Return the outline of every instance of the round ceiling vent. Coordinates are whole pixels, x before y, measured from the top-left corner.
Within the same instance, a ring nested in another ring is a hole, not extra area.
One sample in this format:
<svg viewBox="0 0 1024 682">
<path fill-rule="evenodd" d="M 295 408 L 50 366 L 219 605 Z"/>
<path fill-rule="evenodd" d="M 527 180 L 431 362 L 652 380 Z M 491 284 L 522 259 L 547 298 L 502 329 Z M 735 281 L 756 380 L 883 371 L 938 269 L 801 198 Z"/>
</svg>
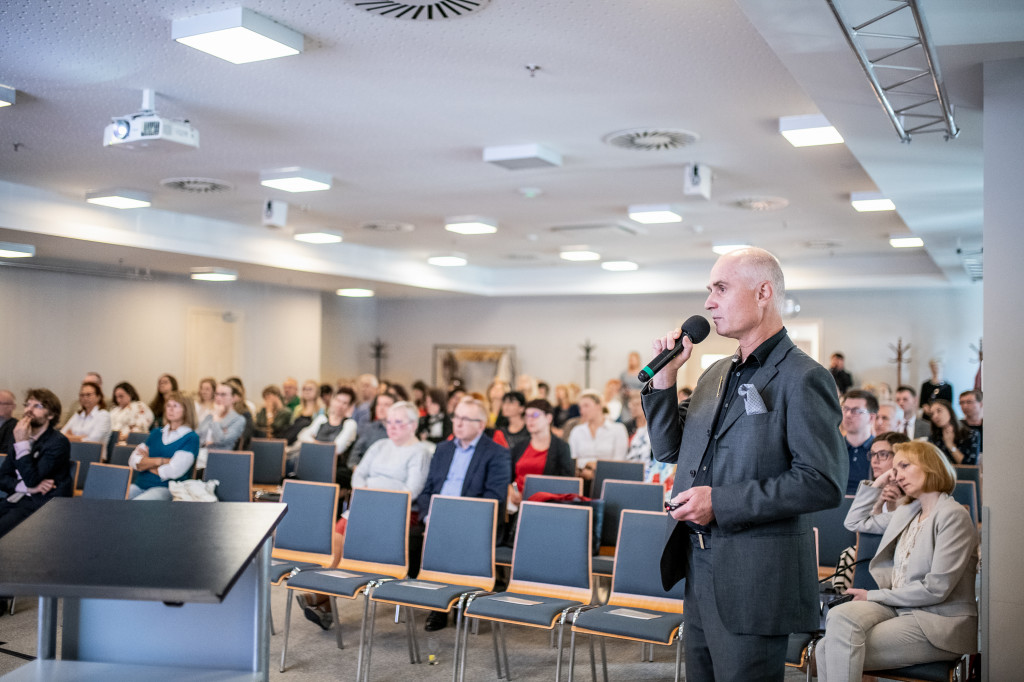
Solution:
<svg viewBox="0 0 1024 682">
<path fill-rule="evenodd" d="M 661 151 L 678 149 L 694 143 L 699 140 L 699 136 L 692 132 L 680 129 L 669 129 L 638 128 L 618 131 L 606 135 L 603 139 L 605 143 L 627 149 L 647 151 Z"/>
<path fill-rule="evenodd" d="M 779 210 L 789 206 L 789 200 L 781 197 L 748 197 L 731 203 L 733 206 L 746 210 L 762 212 Z"/>
<path fill-rule="evenodd" d="M 229 183 L 219 180 L 209 178 L 189 177 L 163 179 L 161 183 L 162 186 L 179 191 L 198 194 L 207 194 L 218 193 L 232 190 L 233 186 Z"/>
<path fill-rule="evenodd" d="M 489 0 L 409 0 L 405 2 L 386 0 L 348 0 L 356 7 L 370 13 L 391 18 L 415 20 L 438 20 L 455 18 L 476 12 L 482 9 L 488 4 Z"/>
<path fill-rule="evenodd" d="M 372 232 L 382 233 L 411 232 L 416 228 L 413 224 L 409 223 L 394 221 L 368 221 L 360 225 L 361 228 Z"/>
</svg>

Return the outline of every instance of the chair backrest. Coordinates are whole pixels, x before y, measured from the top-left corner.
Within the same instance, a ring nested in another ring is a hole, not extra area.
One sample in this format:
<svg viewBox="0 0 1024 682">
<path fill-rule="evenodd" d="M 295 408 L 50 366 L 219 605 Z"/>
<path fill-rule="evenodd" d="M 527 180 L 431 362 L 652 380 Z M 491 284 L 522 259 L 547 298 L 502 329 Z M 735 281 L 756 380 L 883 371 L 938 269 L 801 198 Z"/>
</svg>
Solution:
<svg viewBox="0 0 1024 682">
<path fill-rule="evenodd" d="M 972 520 L 976 525 L 978 522 L 978 501 L 976 484 L 972 481 L 958 481 L 952 495 L 955 500 L 968 508 Z"/>
<path fill-rule="evenodd" d="M 877 552 L 882 536 L 881 534 L 859 532 L 856 534 L 857 540 L 856 560 L 871 559 Z M 878 589 L 878 585 L 870 573 L 868 566 L 869 560 L 854 567 L 853 581 L 851 587 L 870 590 Z"/>
<path fill-rule="evenodd" d="M 129 445 L 134 446 L 145 442 L 148 437 L 149 433 L 145 432 L 130 432 L 126 438 L 126 444 Z"/>
<path fill-rule="evenodd" d="M 812 525 L 818 529 L 818 536 L 819 566 L 835 569 L 843 550 L 854 545 L 857 535 L 852 531 L 848 531 L 843 524 L 853 500 L 853 496 L 844 496 L 839 506 L 833 509 L 821 510 L 810 515 Z"/>
<path fill-rule="evenodd" d="M 573 494 L 582 495 L 583 485 L 582 479 L 575 477 L 536 475 L 530 474 L 525 477 L 522 495 L 523 500 L 528 500 L 534 493 L 543 492 L 557 494 Z"/>
<path fill-rule="evenodd" d="M 70 475 L 72 479 L 73 485 L 73 490 L 77 490 L 78 480 L 79 475 L 81 467 L 80 462 L 71 459 L 70 464 Z"/>
<path fill-rule="evenodd" d="M 125 500 L 128 496 L 132 471 L 129 467 L 125 466 L 100 463 L 93 463 L 90 467 L 90 474 L 89 479 L 83 489 L 82 497 L 92 499 Z"/>
<path fill-rule="evenodd" d="M 670 524 L 676 523 L 663 511 L 624 510 L 621 515 L 612 583 L 608 604 L 614 606 L 646 608 L 677 613 L 683 613 L 683 599 L 685 580 L 678 582 L 669 592 L 663 589 L 659 562 L 655 560 L 662 551 Z"/>
<path fill-rule="evenodd" d="M 329 565 L 333 557 L 333 533 L 337 510 L 339 488 L 334 484 L 288 480 L 284 483 L 281 499 L 287 506 L 286 514 L 276 530 L 272 554 L 273 558 L 297 561 L 306 561 Z"/>
<path fill-rule="evenodd" d="M 408 535 L 411 497 L 408 491 L 399 491 L 357 488 L 352 493 L 345 535 L 344 553 L 338 568 L 366 572 L 380 573 L 397 578 L 404 578 L 408 572 Z M 431 515 L 431 526 L 434 519 Z"/>
<path fill-rule="evenodd" d="M 109 451 L 109 455 L 108 459 L 109 463 L 122 466 L 127 466 L 131 455 L 137 446 L 133 445 L 116 445 Z"/>
<path fill-rule="evenodd" d="M 90 464 L 96 462 L 100 462 L 102 451 L 102 444 L 100 443 L 86 441 L 70 442 L 70 458 L 75 461 L 80 462 L 81 466 L 76 487 L 78 490 L 82 489 L 87 478 Z"/>
<path fill-rule="evenodd" d="M 983 503 L 982 482 L 982 476 L 981 467 L 977 465 L 956 465 L 957 481 L 971 481 L 975 482 L 977 490 L 977 498 L 979 509 Z"/>
<path fill-rule="evenodd" d="M 610 479 L 643 482 L 644 473 L 644 464 L 640 462 L 613 460 L 604 460 L 600 459 L 595 462 L 594 475 L 592 480 L 590 496 L 594 498 L 600 497 L 603 492 L 603 481 Z"/>
<path fill-rule="evenodd" d="M 336 481 L 337 455 L 334 443 L 302 442 L 300 449 L 294 477 L 299 480 L 333 483 Z"/>
<path fill-rule="evenodd" d="M 249 449 L 253 452 L 254 459 L 253 466 L 253 483 L 267 485 L 280 485 L 285 475 L 286 447 L 288 442 L 284 439 L 252 438 Z"/>
<path fill-rule="evenodd" d="M 523 592 L 584 602 L 590 602 L 592 589 L 591 564 L 592 511 L 589 506 L 531 502 L 523 502 L 520 508 L 513 553 L 509 592 Z"/>
<path fill-rule="evenodd" d="M 204 480 L 217 480 L 218 484 L 215 493 L 219 501 L 228 502 L 251 502 L 253 453 L 248 451 L 240 452 L 218 451 L 208 451 L 207 463 L 204 473 Z"/>
<path fill-rule="evenodd" d="M 616 546 L 619 529 L 620 517 L 623 510 L 635 510 L 664 513 L 664 489 L 660 484 L 605 479 L 601 497 L 604 501 L 604 515 L 601 533 L 601 548 L 612 548 Z"/>
<path fill-rule="evenodd" d="M 497 518 L 497 501 L 489 498 L 470 498 L 435 495 L 432 499 L 430 517 L 424 540 L 421 567 L 419 578 L 429 580 L 467 585 L 490 591 L 495 584 L 494 560 Z"/>
</svg>

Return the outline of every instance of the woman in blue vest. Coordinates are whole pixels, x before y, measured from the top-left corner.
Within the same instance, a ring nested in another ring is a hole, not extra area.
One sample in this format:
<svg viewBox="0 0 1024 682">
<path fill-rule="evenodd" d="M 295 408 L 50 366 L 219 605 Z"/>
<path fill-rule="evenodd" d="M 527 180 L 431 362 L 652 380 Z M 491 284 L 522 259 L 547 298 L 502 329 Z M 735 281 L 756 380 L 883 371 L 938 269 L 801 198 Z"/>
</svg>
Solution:
<svg viewBox="0 0 1024 682">
<path fill-rule="evenodd" d="M 139 445 L 130 457 L 129 466 L 137 472 L 130 489 L 130 498 L 142 500 L 172 500 L 168 485 L 169 481 L 182 481 L 191 476 L 199 448 L 199 438 L 194 429 L 196 425 L 193 401 L 186 399 L 175 390 L 166 396 L 164 410 L 164 426 L 151 432 L 145 443 Z"/>
</svg>

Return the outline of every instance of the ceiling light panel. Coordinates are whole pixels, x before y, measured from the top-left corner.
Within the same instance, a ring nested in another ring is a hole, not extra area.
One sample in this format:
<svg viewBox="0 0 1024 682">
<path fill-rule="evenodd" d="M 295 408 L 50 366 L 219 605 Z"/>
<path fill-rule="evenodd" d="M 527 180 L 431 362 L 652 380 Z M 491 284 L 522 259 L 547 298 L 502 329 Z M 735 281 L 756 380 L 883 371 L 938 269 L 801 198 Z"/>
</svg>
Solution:
<svg viewBox="0 0 1024 682">
<path fill-rule="evenodd" d="M 200 281 L 217 282 L 225 282 L 236 281 L 238 277 L 237 271 L 225 268 L 217 267 L 195 267 L 191 269 L 191 279 Z"/>
<path fill-rule="evenodd" d="M 751 244 L 741 243 L 715 243 L 712 247 L 713 252 L 719 255 L 724 255 L 733 251 L 745 248 L 750 248 Z"/>
<path fill-rule="evenodd" d="M 850 194 L 851 206 L 859 212 L 891 211 L 895 210 L 895 206 L 891 199 L 884 197 L 881 193 L 873 192 L 856 192 Z"/>
<path fill-rule="evenodd" d="M 922 239 L 918 237 L 908 236 L 892 236 L 889 240 L 890 246 L 894 248 L 916 248 L 923 247 L 924 243 Z"/>
<path fill-rule="evenodd" d="M 340 288 L 335 291 L 338 296 L 358 298 L 364 298 L 373 297 L 375 294 L 374 290 L 362 288 Z"/>
<path fill-rule="evenodd" d="M 575 262 L 583 262 L 600 260 L 600 254 L 596 252 L 586 249 L 569 248 L 561 251 L 559 256 L 564 260 Z"/>
<path fill-rule="evenodd" d="M 814 115 L 806 115 L 779 117 L 779 132 L 795 147 L 813 146 L 839 144 L 845 142 L 842 137 L 823 115 L 818 114 Z"/>
<path fill-rule="evenodd" d="M 427 262 L 431 265 L 442 267 L 459 267 L 467 265 L 468 261 L 465 254 L 457 253 L 450 253 L 448 254 L 441 254 L 429 257 Z"/>
<path fill-rule="evenodd" d="M 148 193 L 136 190 L 116 189 L 89 191 L 85 196 L 86 202 L 117 209 L 124 209 L 145 208 L 151 206 L 151 198 Z"/>
<path fill-rule="evenodd" d="M 660 224 L 681 222 L 683 219 L 681 210 L 670 204 L 659 204 L 657 205 L 631 205 L 628 210 L 629 218 L 634 221 L 643 224 Z"/>
<path fill-rule="evenodd" d="M 299 54 L 303 49 L 303 35 L 246 8 L 238 7 L 230 9 L 172 21 L 172 38 L 181 43 L 235 64 L 252 62 Z"/>
<path fill-rule="evenodd" d="M 293 193 L 327 190 L 331 188 L 333 179 L 329 173 L 322 172 L 298 167 L 289 167 L 278 169 L 268 170 L 260 172 L 260 182 L 263 186 Z"/>
<path fill-rule="evenodd" d="M 293 238 L 298 241 L 313 244 L 326 244 L 343 242 L 343 238 L 341 234 L 333 231 L 313 231 L 311 232 L 304 232 L 296 233 Z"/>
<path fill-rule="evenodd" d="M 17 258 L 34 257 L 35 253 L 35 249 L 34 245 L 8 242 L 0 242 L 0 258 Z"/>
<path fill-rule="evenodd" d="M 465 235 L 493 234 L 497 232 L 498 226 L 497 221 L 493 219 L 480 216 L 459 216 L 445 219 L 445 229 L 452 232 Z"/>
<path fill-rule="evenodd" d="M 601 266 L 603 270 L 617 272 L 634 271 L 638 269 L 638 264 L 634 262 L 626 260 L 611 260 L 602 262 Z"/>
<path fill-rule="evenodd" d="M 483 152 L 483 161 L 511 170 L 557 167 L 562 165 L 561 153 L 539 144 L 525 144 L 523 145 L 515 145 L 486 147 Z"/>
</svg>

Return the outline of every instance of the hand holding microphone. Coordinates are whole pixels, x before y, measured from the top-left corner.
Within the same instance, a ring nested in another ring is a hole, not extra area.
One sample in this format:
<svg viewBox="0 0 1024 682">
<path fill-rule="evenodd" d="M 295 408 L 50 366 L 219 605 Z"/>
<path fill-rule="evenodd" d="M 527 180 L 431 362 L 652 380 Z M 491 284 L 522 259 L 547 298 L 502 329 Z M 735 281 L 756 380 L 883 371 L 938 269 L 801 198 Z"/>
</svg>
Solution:
<svg viewBox="0 0 1024 682">
<path fill-rule="evenodd" d="M 655 350 L 660 350 L 659 354 L 646 365 L 638 374 L 639 380 L 646 383 L 651 380 L 674 359 L 681 354 L 684 356 L 677 367 L 687 360 L 693 344 L 699 343 L 705 339 L 710 332 L 710 325 L 704 317 L 695 314 L 685 321 L 678 332 L 674 331 L 663 339 L 656 339 L 654 345 Z M 658 389 L 668 387 L 655 385 Z"/>
</svg>

